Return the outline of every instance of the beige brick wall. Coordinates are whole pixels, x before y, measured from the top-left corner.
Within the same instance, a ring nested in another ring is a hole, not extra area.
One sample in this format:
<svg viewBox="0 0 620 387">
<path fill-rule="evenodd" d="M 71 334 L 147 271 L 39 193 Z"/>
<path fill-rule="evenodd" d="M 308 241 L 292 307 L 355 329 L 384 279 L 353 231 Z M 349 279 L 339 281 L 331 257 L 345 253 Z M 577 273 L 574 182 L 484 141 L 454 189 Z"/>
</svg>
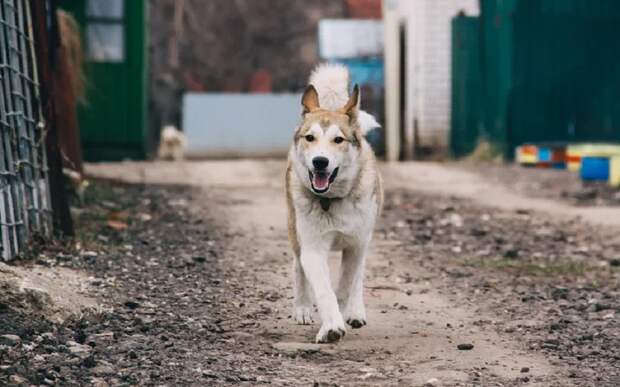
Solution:
<svg viewBox="0 0 620 387">
<path fill-rule="evenodd" d="M 462 10 L 468 15 L 475 15 L 479 13 L 478 0 L 401 0 L 399 4 L 402 16 L 402 20 L 406 27 L 407 48 L 406 57 L 406 94 L 405 131 L 413 132 L 414 124 L 417 120 L 417 138 L 419 147 L 432 147 L 439 151 L 447 148 L 449 138 L 451 99 L 451 20 Z"/>
</svg>

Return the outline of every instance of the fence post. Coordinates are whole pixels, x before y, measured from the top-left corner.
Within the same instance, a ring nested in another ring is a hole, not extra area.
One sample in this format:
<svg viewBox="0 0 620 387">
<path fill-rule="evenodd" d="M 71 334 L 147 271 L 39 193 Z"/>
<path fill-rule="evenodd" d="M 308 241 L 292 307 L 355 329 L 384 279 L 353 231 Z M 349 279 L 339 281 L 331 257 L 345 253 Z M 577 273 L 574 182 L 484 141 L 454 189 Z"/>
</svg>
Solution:
<svg viewBox="0 0 620 387">
<path fill-rule="evenodd" d="M 54 108 L 54 99 L 56 86 L 54 80 L 54 69 L 58 63 L 56 54 L 60 43 L 55 11 L 54 0 L 45 0 L 43 1 L 28 1 L 31 8 L 36 59 L 40 83 L 41 103 L 47 129 L 46 145 L 49 173 L 49 182 L 55 234 L 63 236 L 74 236 L 74 230 L 66 193 L 62 168 L 62 158 L 59 146 L 58 127 L 63 121 Z M 47 20 L 52 24 L 48 26 Z"/>
</svg>

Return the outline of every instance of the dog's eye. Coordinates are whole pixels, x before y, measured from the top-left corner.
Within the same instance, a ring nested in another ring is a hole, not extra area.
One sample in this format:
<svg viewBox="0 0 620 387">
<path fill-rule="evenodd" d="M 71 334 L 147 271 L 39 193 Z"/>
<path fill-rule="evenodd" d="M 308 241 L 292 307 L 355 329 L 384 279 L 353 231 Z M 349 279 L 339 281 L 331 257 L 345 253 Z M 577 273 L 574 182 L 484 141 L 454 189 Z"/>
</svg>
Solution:
<svg viewBox="0 0 620 387">
<path fill-rule="evenodd" d="M 344 140 L 344 138 L 340 136 L 338 136 L 334 138 L 334 142 L 337 144 L 339 144 L 343 142 Z"/>
<path fill-rule="evenodd" d="M 314 141 L 315 137 L 314 136 L 309 134 L 310 135 L 306 135 L 305 137 L 306 141 L 310 142 Z"/>
</svg>

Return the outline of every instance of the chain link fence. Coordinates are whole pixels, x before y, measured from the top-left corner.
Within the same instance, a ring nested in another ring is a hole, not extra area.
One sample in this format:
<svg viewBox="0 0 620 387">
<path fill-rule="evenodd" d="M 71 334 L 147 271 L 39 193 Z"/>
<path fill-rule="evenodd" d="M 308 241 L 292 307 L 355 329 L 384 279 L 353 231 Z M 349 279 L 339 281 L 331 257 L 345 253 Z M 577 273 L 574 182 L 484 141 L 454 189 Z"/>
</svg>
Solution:
<svg viewBox="0 0 620 387">
<path fill-rule="evenodd" d="M 47 162 L 45 148 L 45 124 L 43 118 L 33 36 L 31 11 L 27 0 L 0 0 L 0 257 L 5 260 L 11 259 L 22 251 L 26 243 L 36 236 L 49 237 L 52 226 L 52 215 L 50 203 Z"/>
</svg>

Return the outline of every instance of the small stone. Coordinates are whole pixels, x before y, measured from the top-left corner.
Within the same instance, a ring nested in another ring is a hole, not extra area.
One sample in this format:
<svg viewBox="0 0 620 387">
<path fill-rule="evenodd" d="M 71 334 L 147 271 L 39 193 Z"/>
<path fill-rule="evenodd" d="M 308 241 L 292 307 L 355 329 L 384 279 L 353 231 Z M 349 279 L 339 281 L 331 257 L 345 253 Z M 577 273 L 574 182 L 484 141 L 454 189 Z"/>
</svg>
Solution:
<svg viewBox="0 0 620 387">
<path fill-rule="evenodd" d="M 92 369 L 92 372 L 94 375 L 101 376 L 111 375 L 115 373 L 114 369 L 112 367 L 109 363 L 105 362 L 100 362 L 97 366 Z"/>
<path fill-rule="evenodd" d="M 114 336 L 114 333 L 109 331 L 108 331 L 96 334 L 89 335 L 84 342 L 92 347 L 95 347 L 96 345 L 105 343 L 109 343 L 113 340 Z"/>
<path fill-rule="evenodd" d="M 519 254 L 519 250 L 513 247 L 506 249 L 504 253 L 504 257 L 508 259 L 514 259 L 518 258 Z"/>
<path fill-rule="evenodd" d="M 18 335 L 7 334 L 5 335 L 0 336 L 0 345 L 10 346 L 14 346 L 18 345 L 21 341 L 21 339 Z"/>
<path fill-rule="evenodd" d="M 563 287 L 556 287 L 552 289 L 551 294 L 551 295 L 554 300 L 567 299 L 569 294 L 569 290 L 567 288 Z"/>
<path fill-rule="evenodd" d="M 462 216 L 456 213 L 453 213 L 450 217 L 450 222 L 452 225 L 453 226 L 459 228 L 463 227 L 464 222 Z"/>
<path fill-rule="evenodd" d="M 523 373 L 527 373 L 531 370 L 530 369 L 529 367 L 525 367 L 521 368 L 520 372 Z"/>
<path fill-rule="evenodd" d="M 128 300 L 123 304 L 128 308 L 133 310 L 137 309 L 140 305 L 139 303 L 133 300 Z"/>
<path fill-rule="evenodd" d="M 463 344 L 458 344 L 457 347 L 460 350 L 472 350 L 474 347 L 474 345 L 470 343 L 461 343 Z"/>
<path fill-rule="evenodd" d="M 86 258 L 84 259 L 91 258 L 96 258 L 98 255 L 98 253 L 93 251 L 84 251 L 86 252 L 82 252 L 82 258 Z"/>
<path fill-rule="evenodd" d="M 435 378 L 430 378 L 432 379 L 427 380 L 423 387 L 436 387 L 440 386 L 440 382 L 439 379 Z"/>
<path fill-rule="evenodd" d="M 210 370 L 202 370 L 202 376 L 206 378 L 216 379 L 220 376 L 218 374 Z"/>
<path fill-rule="evenodd" d="M 192 260 L 199 263 L 204 263 L 206 261 L 206 257 L 201 255 L 196 255 L 198 256 L 192 256 Z"/>
<path fill-rule="evenodd" d="M 91 347 L 87 345 L 83 345 L 73 341 L 68 341 L 67 344 L 69 353 L 73 354 L 81 359 L 85 359 L 89 357 L 92 350 L 92 347 Z"/>
<path fill-rule="evenodd" d="M 92 386 L 95 387 L 109 387 L 109 384 L 102 378 L 92 378 L 91 383 Z"/>
<path fill-rule="evenodd" d="M 11 375 L 9 378 L 9 384 L 12 385 L 25 385 L 27 382 L 27 380 L 19 375 Z"/>
</svg>

